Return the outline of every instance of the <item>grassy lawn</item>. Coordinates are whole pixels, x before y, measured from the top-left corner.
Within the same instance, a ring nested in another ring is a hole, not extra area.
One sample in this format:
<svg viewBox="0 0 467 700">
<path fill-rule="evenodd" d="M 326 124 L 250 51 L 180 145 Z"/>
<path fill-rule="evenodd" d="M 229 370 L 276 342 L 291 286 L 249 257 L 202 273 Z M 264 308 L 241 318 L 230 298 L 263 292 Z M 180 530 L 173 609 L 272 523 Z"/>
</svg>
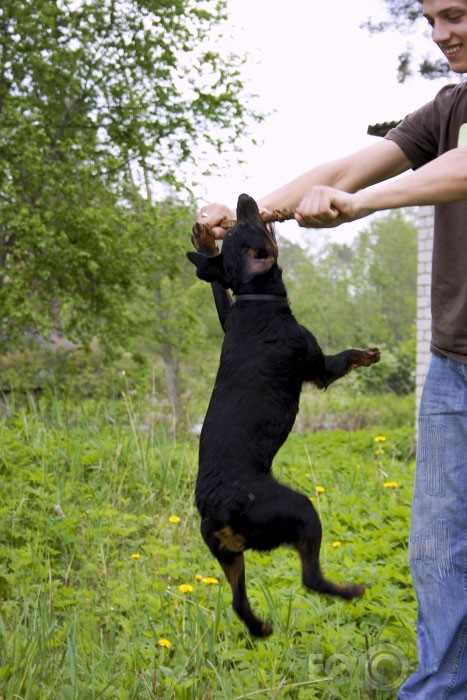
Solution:
<svg viewBox="0 0 467 700">
<path fill-rule="evenodd" d="M 414 463 L 413 428 L 367 428 L 350 432 L 341 430 L 293 433 L 275 460 L 275 476 L 312 497 L 323 522 L 322 570 L 331 578 L 367 583 L 367 592 L 361 600 L 349 602 L 309 593 L 302 587 L 297 555 L 284 548 L 270 554 L 247 553 L 247 579 L 252 606 L 274 623 L 274 636 L 260 641 L 250 638 L 230 607 L 230 589 L 201 539 L 192 495 L 197 464 L 197 439 L 189 435 L 174 442 L 156 421 L 148 421 L 145 409 L 127 401 L 68 403 L 54 400 L 17 411 L 0 421 L 0 700 L 203 699 L 277 698 L 343 700 L 395 698 L 398 685 L 415 665 L 415 602 L 409 574 L 407 545 Z"/>
</svg>

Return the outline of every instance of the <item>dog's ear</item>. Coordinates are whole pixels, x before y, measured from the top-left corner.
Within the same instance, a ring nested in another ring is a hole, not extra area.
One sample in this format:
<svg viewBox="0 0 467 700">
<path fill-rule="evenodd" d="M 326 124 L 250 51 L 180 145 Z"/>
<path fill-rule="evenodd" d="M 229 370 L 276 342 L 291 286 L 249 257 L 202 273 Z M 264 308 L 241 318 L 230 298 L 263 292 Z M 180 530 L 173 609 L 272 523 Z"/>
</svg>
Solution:
<svg viewBox="0 0 467 700">
<path fill-rule="evenodd" d="M 214 256 L 207 256 L 190 250 L 187 254 L 187 258 L 195 265 L 198 278 L 208 282 L 218 282 L 224 286 L 228 286 L 225 273 L 222 254 Z"/>
</svg>

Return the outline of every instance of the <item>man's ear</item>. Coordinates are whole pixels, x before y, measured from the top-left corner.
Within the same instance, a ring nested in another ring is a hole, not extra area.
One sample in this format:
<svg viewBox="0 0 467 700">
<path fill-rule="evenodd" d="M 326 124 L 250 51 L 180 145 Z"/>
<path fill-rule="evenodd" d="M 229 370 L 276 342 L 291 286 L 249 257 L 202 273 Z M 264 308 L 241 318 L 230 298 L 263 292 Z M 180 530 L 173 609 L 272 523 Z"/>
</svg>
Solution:
<svg viewBox="0 0 467 700">
<path fill-rule="evenodd" d="M 222 253 L 215 256 L 207 256 L 190 250 L 187 254 L 188 259 L 196 266 L 197 270 L 196 275 L 201 279 L 208 282 L 218 282 L 224 286 L 228 286 L 224 269 Z"/>
</svg>

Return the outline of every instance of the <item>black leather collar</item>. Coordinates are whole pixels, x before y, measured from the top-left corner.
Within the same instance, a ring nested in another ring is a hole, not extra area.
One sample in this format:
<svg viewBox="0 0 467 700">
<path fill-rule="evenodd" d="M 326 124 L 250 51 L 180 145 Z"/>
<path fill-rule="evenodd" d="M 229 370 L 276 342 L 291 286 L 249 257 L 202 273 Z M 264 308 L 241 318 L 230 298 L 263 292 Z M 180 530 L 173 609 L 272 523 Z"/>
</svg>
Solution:
<svg viewBox="0 0 467 700">
<path fill-rule="evenodd" d="M 239 295 L 235 295 L 234 300 L 235 303 L 242 302 L 256 301 L 259 302 L 271 302 L 280 303 L 289 306 L 289 299 L 285 296 L 269 294 L 241 294 Z"/>
</svg>

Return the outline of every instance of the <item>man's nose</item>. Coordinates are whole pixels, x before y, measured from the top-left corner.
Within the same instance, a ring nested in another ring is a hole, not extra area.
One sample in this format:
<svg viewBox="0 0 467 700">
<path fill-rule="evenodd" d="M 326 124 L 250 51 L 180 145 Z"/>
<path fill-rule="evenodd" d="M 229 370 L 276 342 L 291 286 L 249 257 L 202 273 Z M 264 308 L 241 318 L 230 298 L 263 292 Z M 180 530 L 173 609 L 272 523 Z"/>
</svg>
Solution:
<svg viewBox="0 0 467 700">
<path fill-rule="evenodd" d="M 450 38 L 451 32 L 448 25 L 444 20 L 440 18 L 435 20 L 432 29 L 432 38 L 435 43 L 444 43 Z"/>
</svg>

